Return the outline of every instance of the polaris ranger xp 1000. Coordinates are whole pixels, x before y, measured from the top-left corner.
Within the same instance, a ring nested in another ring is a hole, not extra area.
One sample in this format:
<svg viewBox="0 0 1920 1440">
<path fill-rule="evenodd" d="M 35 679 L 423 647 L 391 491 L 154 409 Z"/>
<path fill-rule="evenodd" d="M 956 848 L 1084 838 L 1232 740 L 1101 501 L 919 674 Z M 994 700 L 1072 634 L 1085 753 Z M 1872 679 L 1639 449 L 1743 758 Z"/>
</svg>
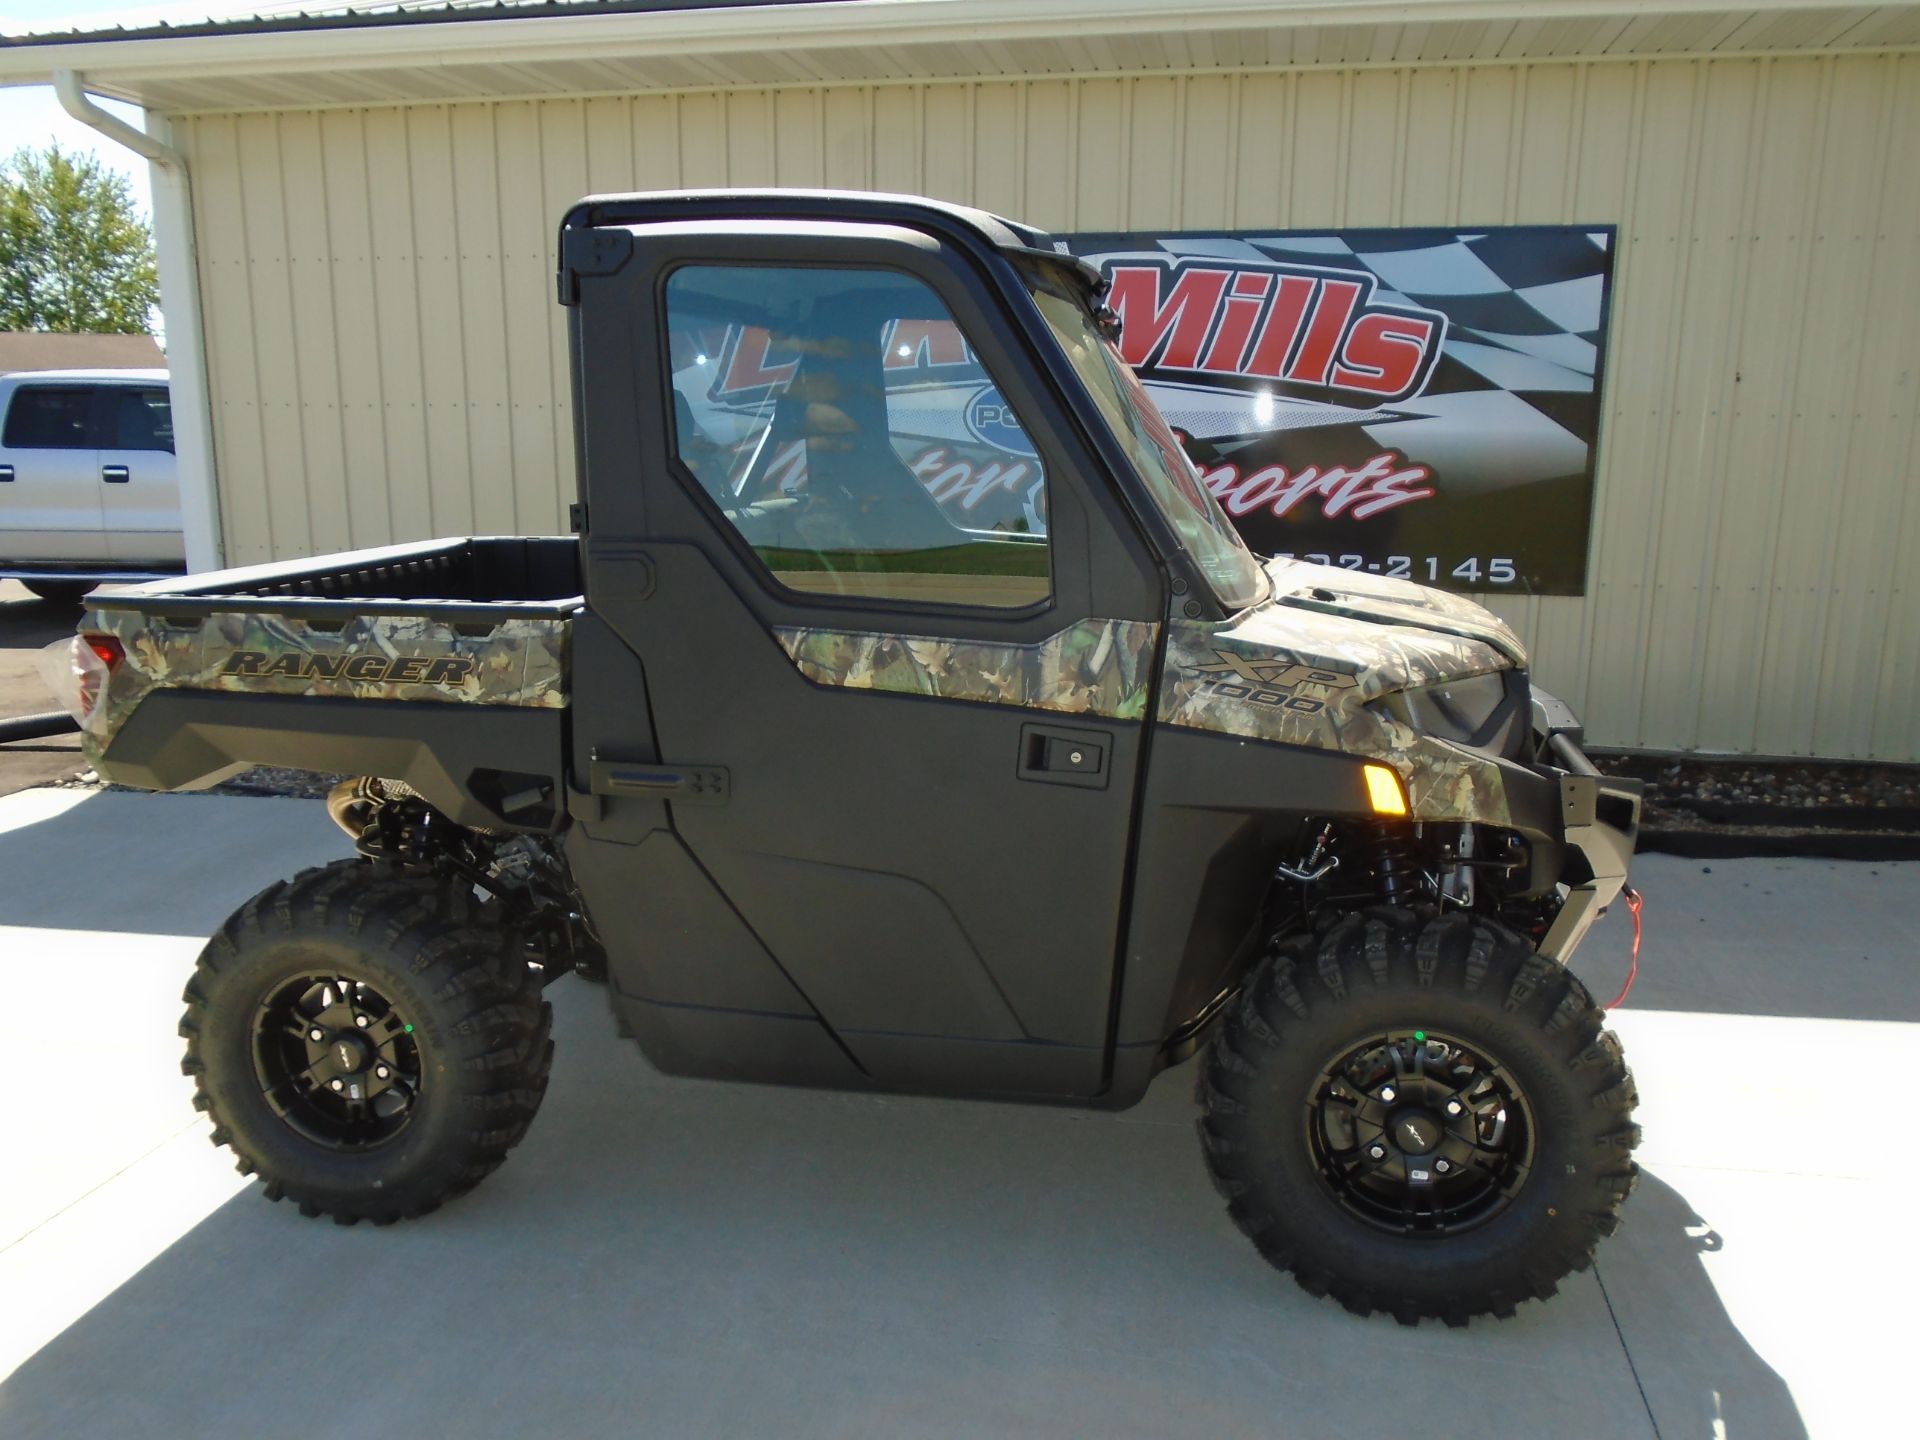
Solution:
<svg viewBox="0 0 1920 1440">
<path fill-rule="evenodd" d="M 1624 884 L 1640 810 L 1637 788 L 1596 774 L 1567 708 L 1531 691 L 1515 633 L 1476 604 L 1399 580 L 1251 555 L 1118 352 L 1101 276 L 1030 229 L 978 211 L 897 196 L 711 192 L 589 198 L 559 232 L 559 301 L 568 308 L 579 492 L 572 536 L 451 539 L 189 577 L 96 595 L 71 654 L 89 756 L 108 781 L 174 790 L 256 763 L 348 775 L 329 803 L 358 856 L 278 883 L 244 905 L 208 943 L 186 991 L 186 1064 L 220 1143 L 304 1213 L 383 1223 L 423 1214 L 479 1182 L 523 1136 L 545 1092 L 552 1049 L 543 986 L 577 969 L 602 977 L 615 1014 L 658 1068 L 678 1075 L 1128 1107 L 1160 1070 L 1197 1051 L 1202 1156 L 1237 1222 L 1268 1260 L 1356 1310 L 1459 1321 L 1547 1294 L 1612 1230 L 1634 1181 L 1634 1082 L 1569 956 Z"/>
</svg>

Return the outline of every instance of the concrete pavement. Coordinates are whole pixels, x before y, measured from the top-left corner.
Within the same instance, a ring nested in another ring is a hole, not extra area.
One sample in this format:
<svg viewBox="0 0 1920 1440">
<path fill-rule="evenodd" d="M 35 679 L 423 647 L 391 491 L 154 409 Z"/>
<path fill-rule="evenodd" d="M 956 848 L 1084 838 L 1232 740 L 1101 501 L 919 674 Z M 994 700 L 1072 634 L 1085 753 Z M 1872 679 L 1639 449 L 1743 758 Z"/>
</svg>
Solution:
<svg viewBox="0 0 1920 1440">
<path fill-rule="evenodd" d="M 0 799 L 0 1051 L 10 1083 L 8 1180 L 0 1190 L 0 1428 L 5 1437 L 234 1436 L 293 1427 L 304 1435 L 1070 1435 L 1859 1436 L 1897 1427 L 1915 1267 L 1904 1231 L 1918 1170 L 1899 1127 L 1898 1086 L 1920 1063 L 1920 986 L 1905 923 L 1920 900 L 1920 866 L 1643 859 L 1650 928 L 1634 1003 L 1616 1018 L 1642 1090 L 1646 1178 L 1596 1268 L 1513 1320 L 1458 1331 L 1355 1319 L 1265 1268 L 1225 1218 L 1198 1165 L 1185 1067 L 1126 1115 L 739 1087 L 661 1078 L 614 1031 L 599 991 L 573 980 L 556 987 L 558 1057 L 551 1092 L 527 1142 L 481 1189 L 421 1223 L 341 1229 L 264 1202 L 207 1140 L 176 1069 L 178 992 L 205 933 L 265 881 L 344 852 L 315 801 L 34 791 Z M 1579 968 L 1608 995 L 1624 967 L 1624 920 L 1604 924 Z"/>
<path fill-rule="evenodd" d="M 78 605 L 60 605 L 38 599 L 17 581 L 0 581 L 0 718 L 48 712 L 59 708 L 37 671 L 40 649 L 51 641 L 71 635 L 82 613 Z M 85 766 L 77 733 L 38 741 L 0 744 L 0 796 L 75 774 Z"/>
</svg>

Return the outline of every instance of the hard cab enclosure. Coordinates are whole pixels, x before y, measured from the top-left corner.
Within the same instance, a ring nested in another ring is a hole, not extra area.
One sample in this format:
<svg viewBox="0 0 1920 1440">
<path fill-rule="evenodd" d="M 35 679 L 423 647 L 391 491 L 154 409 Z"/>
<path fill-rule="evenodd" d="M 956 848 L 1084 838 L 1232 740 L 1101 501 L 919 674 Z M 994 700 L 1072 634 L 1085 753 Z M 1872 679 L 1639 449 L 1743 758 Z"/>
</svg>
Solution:
<svg viewBox="0 0 1920 1440">
<path fill-rule="evenodd" d="M 903 198 L 781 192 L 595 198 L 575 207 L 561 228 L 559 298 L 570 308 L 581 540 L 443 542 L 114 591 L 84 627 L 124 642 L 91 743 L 106 777 L 172 787 L 256 761 L 387 775 L 469 827 L 554 836 L 586 923 L 605 952 L 614 1007 L 659 1066 L 685 1074 L 1127 1104 L 1217 1016 L 1274 930 L 1275 868 L 1346 832 L 1345 888 L 1397 898 L 1392 866 L 1478 865 L 1560 961 L 1623 880 L 1638 806 L 1630 788 L 1600 782 L 1567 740 L 1574 724 L 1535 717 L 1515 636 L 1479 606 L 1404 583 L 1251 557 L 1204 493 L 1165 424 L 1105 340 L 1096 278 L 1033 231 L 979 212 Z M 1388 825 L 1402 856 L 1364 849 Z"/>
<path fill-rule="evenodd" d="M 551 1072 L 547 983 L 574 970 L 604 974 L 618 1017 L 660 1067 L 686 1074 L 1123 1106 L 1200 1043 L 1203 1156 L 1241 1229 L 1312 1291 L 1403 1318 L 1503 1315 L 1587 1262 L 1633 1185 L 1633 1079 L 1566 957 L 1625 882 L 1639 794 L 1593 772 L 1565 707 L 1531 694 L 1514 634 L 1477 605 L 1401 582 L 1251 556 L 1115 348 L 1100 277 L 1032 231 L 977 211 L 883 195 L 720 192 L 588 199 L 560 231 L 559 300 L 569 307 L 580 493 L 571 537 L 449 540 L 203 577 L 102 596 L 72 656 L 90 752 L 105 777 L 171 788 L 259 761 L 348 773 L 328 802 L 358 856 L 269 887 L 211 938 L 186 989 L 184 1067 L 239 1165 L 309 1214 L 383 1221 L 422 1215 L 483 1177 L 526 1132 Z"/>
</svg>

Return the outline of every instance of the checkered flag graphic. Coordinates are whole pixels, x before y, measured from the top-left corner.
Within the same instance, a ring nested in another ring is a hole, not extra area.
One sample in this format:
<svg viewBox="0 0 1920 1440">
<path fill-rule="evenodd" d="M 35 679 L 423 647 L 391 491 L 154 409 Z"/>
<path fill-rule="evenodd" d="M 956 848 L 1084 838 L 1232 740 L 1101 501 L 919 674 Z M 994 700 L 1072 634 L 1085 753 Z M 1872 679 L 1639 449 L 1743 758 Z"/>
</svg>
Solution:
<svg viewBox="0 0 1920 1440">
<path fill-rule="evenodd" d="M 1173 266 L 1244 266 L 1256 272 L 1355 276 L 1367 287 L 1366 310 L 1401 308 L 1445 317 L 1439 354 L 1418 393 L 1385 404 L 1348 394 L 1304 393 L 1283 384 L 1264 397 L 1239 384 L 1147 365 L 1140 372 L 1172 425 L 1186 437 L 1201 468 L 1281 465 L 1290 471 L 1355 465 L 1388 451 L 1430 472 L 1434 499 L 1381 524 L 1313 524 L 1296 512 L 1281 526 L 1262 513 L 1236 517 L 1257 549 L 1393 547 L 1400 554 L 1488 553 L 1516 556 L 1520 586 L 1540 591 L 1576 591 L 1583 582 L 1614 232 L 1607 226 L 1210 235 L 1079 235 L 1067 237 L 1068 249 L 1101 266 L 1151 259 Z"/>
</svg>

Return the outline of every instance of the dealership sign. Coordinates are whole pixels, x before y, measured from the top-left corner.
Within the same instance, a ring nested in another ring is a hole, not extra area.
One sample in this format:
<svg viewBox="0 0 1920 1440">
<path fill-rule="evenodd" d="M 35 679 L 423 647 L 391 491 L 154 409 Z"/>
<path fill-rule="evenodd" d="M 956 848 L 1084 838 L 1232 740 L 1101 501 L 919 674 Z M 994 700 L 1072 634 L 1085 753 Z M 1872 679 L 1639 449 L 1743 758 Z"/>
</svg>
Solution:
<svg viewBox="0 0 1920 1440">
<path fill-rule="evenodd" d="M 1108 302 L 1122 321 L 1120 347 L 1255 551 L 1304 557 L 1456 589 L 1571 594 L 1584 590 L 1613 230 L 1584 226 L 1478 230 L 1067 236 L 1062 245 L 1100 268 L 1111 284 Z"/>
</svg>

